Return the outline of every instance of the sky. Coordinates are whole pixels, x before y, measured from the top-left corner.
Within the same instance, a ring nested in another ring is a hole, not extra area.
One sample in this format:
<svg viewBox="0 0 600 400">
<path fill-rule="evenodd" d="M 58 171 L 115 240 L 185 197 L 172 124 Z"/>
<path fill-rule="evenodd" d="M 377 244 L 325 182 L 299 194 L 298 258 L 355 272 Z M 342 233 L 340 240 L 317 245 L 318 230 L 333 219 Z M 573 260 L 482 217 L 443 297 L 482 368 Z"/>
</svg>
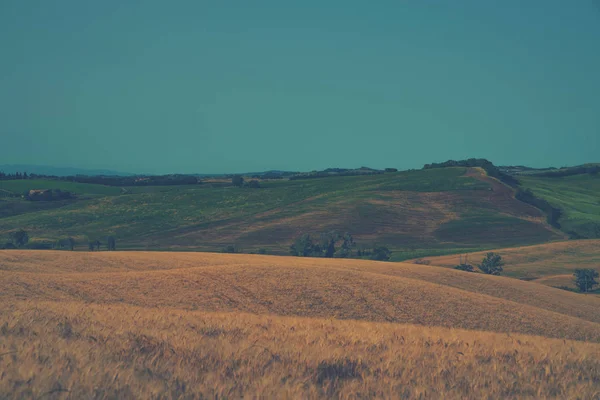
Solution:
<svg viewBox="0 0 600 400">
<path fill-rule="evenodd" d="M 487 158 L 498 165 L 561 166 L 600 161 L 600 3 L 596 0 L 484 0 L 280 1 L 162 1 L 1 0 L 0 5 L 0 164 L 31 164 L 108 169 L 141 173 L 226 173 L 277 169 L 306 171 L 332 167 L 419 168 L 426 163 L 475 157 Z"/>
</svg>

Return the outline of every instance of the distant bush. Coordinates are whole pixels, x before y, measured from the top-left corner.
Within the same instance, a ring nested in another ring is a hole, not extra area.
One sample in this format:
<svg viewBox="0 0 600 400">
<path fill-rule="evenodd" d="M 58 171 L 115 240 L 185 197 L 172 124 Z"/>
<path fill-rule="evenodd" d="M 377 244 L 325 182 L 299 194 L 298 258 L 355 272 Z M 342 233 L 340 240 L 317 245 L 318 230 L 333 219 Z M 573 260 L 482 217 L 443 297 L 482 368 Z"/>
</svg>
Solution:
<svg viewBox="0 0 600 400">
<path fill-rule="evenodd" d="M 372 260 L 383 261 L 388 261 L 391 257 L 392 252 L 386 247 L 384 246 L 376 246 L 373 250 L 370 256 L 371 261 Z"/>
<path fill-rule="evenodd" d="M 116 239 L 112 236 L 108 236 L 107 239 L 107 250 L 111 251 L 115 251 L 116 249 Z"/>
<path fill-rule="evenodd" d="M 63 191 L 60 189 L 46 189 L 42 190 L 32 189 L 34 190 L 29 190 L 24 193 L 24 198 L 30 201 L 51 201 L 66 200 L 76 198 L 71 192 L 67 191 Z"/>
<path fill-rule="evenodd" d="M 31 242 L 24 246 L 28 249 L 35 250 L 47 250 L 52 249 L 52 244 L 47 242 Z"/>
<path fill-rule="evenodd" d="M 232 177 L 232 184 L 237 187 L 239 187 L 243 186 L 244 182 L 244 178 L 243 177 L 239 175 L 236 175 Z"/>
<path fill-rule="evenodd" d="M 454 267 L 454 269 L 455 269 L 468 272 L 475 272 L 475 268 L 471 265 L 469 264 L 460 264 Z"/>
<path fill-rule="evenodd" d="M 251 180 L 246 183 L 246 185 L 247 187 L 252 188 L 260 188 L 260 184 L 258 180 Z"/>
<path fill-rule="evenodd" d="M 1 245 L 1 248 L 4 249 L 16 249 L 17 247 L 11 242 L 7 242 L 3 245 Z"/>
<path fill-rule="evenodd" d="M 557 178 L 585 174 L 597 175 L 600 170 L 600 166 L 596 165 L 591 166 L 584 166 L 574 167 L 562 168 L 558 170 L 544 172 L 535 174 L 535 176 L 544 177 Z"/>
<path fill-rule="evenodd" d="M 418 259 L 413 261 L 414 264 L 425 265 L 430 265 L 431 263 L 431 261 L 422 259 Z"/>
<path fill-rule="evenodd" d="M 263 248 L 259 248 L 261 249 L 258 249 L 257 254 L 265 255 L 268 254 L 267 250 Z"/>
<path fill-rule="evenodd" d="M 492 252 L 488 252 L 482 261 L 478 266 L 481 271 L 487 274 L 494 275 L 499 275 L 503 270 L 503 266 L 504 264 L 500 255 Z"/>
<path fill-rule="evenodd" d="M 580 292 L 588 292 L 593 290 L 593 286 L 599 285 L 596 280 L 599 276 L 598 270 L 590 269 L 576 269 L 573 275 L 574 275 L 575 283 L 578 288 Z"/>
<path fill-rule="evenodd" d="M 223 248 L 222 248 L 221 252 L 224 253 L 237 253 L 235 246 L 231 245 L 229 245 Z"/>
<path fill-rule="evenodd" d="M 19 230 L 9 233 L 9 239 L 12 244 L 18 248 L 24 247 L 28 242 L 29 241 L 29 237 L 27 232 L 21 229 Z"/>
<path fill-rule="evenodd" d="M 396 168 L 385 168 L 385 170 L 383 171 L 390 173 L 396 172 L 399 170 Z"/>
</svg>

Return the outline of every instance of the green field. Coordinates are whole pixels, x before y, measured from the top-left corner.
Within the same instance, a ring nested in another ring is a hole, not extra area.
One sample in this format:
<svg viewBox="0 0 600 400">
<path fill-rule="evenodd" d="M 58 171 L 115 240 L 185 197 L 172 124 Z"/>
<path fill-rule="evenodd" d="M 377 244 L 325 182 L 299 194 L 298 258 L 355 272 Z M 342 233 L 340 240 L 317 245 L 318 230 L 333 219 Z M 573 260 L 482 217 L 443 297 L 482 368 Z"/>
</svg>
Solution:
<svg viewBox="0 0 600 400">
<path fill-rule="evenodd" d="M 59 189 L 63 191 L 68 191 L 78 195 L 86 194 L 87 195 L 102 195 L 106 196 L 111 195 L 117 195 L 121 193 L 121 189 L 117 187 L 83 183 L 51 180 L 39 179 L 33 180 L 0 180 L 0 191 L 12 192 L 12 193 L 20 195 L 30 190 L 41 189 L 39 190 L 52 189 Z"/>
<path fill-rule="evenodd" d="M 553 206 L 562 210 L 563 214 L 558 221 L 562 230 L 584 238 L 595 238 L 600 237 L 600 175 L 582 174 L 566 177 L 554 178 L 529 176 L 525 177 L 518 177 L 524 187 L 531 189 L 536 196 L 545 199 Z"/>
<path fill-rule="evenodd" d="M 248 252 L 262 247 L 275 254 L 285 254 L 295 238 L 304 233 L 318 234 L 334 230 L 352 233 L 358 245 L 384 244 L 393 249 L 395 260 L 460 251 L 484 249 L 545 242 L 560 239 L 561 235 L 547 226 L 541 211 L 514 199 L 511 189 L 492 181 L 475 168 L 466 176 L 467 168 L 445 168 L 361 176 L 337 177 L 291 181 L 283 180 L 261 182 L 262 188 L 213 187 L 209 184 L 185 186 L 119 188 L 58 181 L 3 181 L 3 190 L 11 190 L 17 193 L 36 188 L 58 188 L 78 193 L 78 199 L 64 202 L 31 202 L 17 198 L 5 198 L 0 203 L 0 237 L 5 237 L 12 230 L 25 229 L 33 240 L 52 242 L 61 237 L 73 236 L 82 248 L 87 247 L 87 241 L 115 235 L 120 249 L 218 250 L 231 243 Z"/>
</svg>

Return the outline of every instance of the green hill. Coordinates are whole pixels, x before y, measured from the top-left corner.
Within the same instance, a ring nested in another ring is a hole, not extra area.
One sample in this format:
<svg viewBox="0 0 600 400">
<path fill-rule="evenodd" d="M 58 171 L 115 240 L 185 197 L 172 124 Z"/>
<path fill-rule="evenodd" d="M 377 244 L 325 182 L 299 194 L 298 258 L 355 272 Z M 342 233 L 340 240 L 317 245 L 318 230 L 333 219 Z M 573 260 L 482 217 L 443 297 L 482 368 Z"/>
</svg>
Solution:
<svg viewBox="0 0 600 400">
<path fill-rule="evenodd" d="M 262 247 L 275 254 L 285 254 L 295 238 L 304 233 L 317 234 L 334 230 L 352 233 L 358 245 L 385 244 L 394 250 L 395 260 L 452 252 L 541 243 L 563 238 L 563 234 L 546 225 L 544 213 L 529 205 L 515 200 L 513 189 L 488 176 L 479 168 L 454 167 L 359 176 L 351 176 L 301 180 L 283 180 L 263 181 L 260 188 L 214 187 L 210 184 L 149 188 L 123 188 L 58 181 L 3 181 L 2 190 L 20 193 L 28 189 L 50 188 L 73 191 L 78 194 L 77 200 L 61 202 L 29 202 L 23 199 L 7 197 L 0 199 L 0 238 L 15 229 L 26 229 L 32 240 L 54 242 L 57 237 L 74 236 L 81 246 L 87 246 L 87 241 L 115 234 L 120 249 L 219 250 L 226 245 L 234 244 L 248 252 Z"/>
<path fill-rule="evenodd" d="M 569 233 L 574 238 L 600 238 L 600 175 L 587 173 L 568 176 L 549 177 L 533 176 L 519 176 L 522 187 L 530 189 L 535 196 L 546 200 L 554 207 L 560 209 L 562 213 L 558 221 L 562 231 Z"/>
</svg>

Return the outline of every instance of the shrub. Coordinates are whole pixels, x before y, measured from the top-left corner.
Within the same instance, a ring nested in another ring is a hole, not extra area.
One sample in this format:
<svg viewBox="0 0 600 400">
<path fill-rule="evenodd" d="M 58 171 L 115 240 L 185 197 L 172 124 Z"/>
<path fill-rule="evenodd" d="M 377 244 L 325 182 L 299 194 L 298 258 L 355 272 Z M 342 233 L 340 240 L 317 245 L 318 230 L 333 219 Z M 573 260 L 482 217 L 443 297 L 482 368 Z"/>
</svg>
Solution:
<svg viewBox="0 0 600 400">
<path fill-rule="evenodd" d="M 225 247 L 220 251 L 223 253 L 235 253 L 237 252 L 235 246 L 231 245 L 229 245 Z"/>
<path fill-rule="evenodd" d="M 257 254 L 259 254 L 263 255 L 268 254 L 267 250 L 263 248 L 259 248 L 261 249 L 258 249 Z"/>
<path fill-rule="evenodd" d="M 29 240 L 29 236 L 28 236 L 27 232 L 21 229 L 22 230 L 15 231 L 10 233 L 9 236 L 10 241 L 17 247 L 20 248 L 26 245 Z"/>
<path fill-rule="evenodd" d="M 430 265 L 431 261 L 430 260 L 418 259 L 413 261 L 414 264 L 425 265 Z"/>
<path fill-rule="evenodd" d="M 500 255 L 492 252 L 488 252 L 482 261 L 478 266 L 481 271 L 487 274 L 495 275 L 499 275 L 503 270 L 503 266 L 504 264 Z"/>
<path fill-rule="evenodd" d="M 115 251 L 116 249 L 116 241 L 114 237 L 112 236 L 108 236 L 107 239 L 107 249 L 110 251 Z"/>
<path fill-rule="evenodd" d="M 576 269 L 573 275 L 574 275 L 575 283 L 578 288 L 581 292 L 587 292 L 592 290 L 594 286 L 599 284 L 595 279 L 599 277 L 598 271 L 591 269 Z"/>
<path fill-rule="evenodd" d="M 388 261 L 391 257 L 392 252 L 386 247 L 384 246 L 376 246 L 373 250 L 371 255 L 370 258 L 371 260 L 384 261 Z"/>
<path fill-rule="evenodd" d="M 472 265 L 463 263 L 456 266 L 453 268 L 455 269 L 468 272 L 474 272 L 475 270 L 475 269 Z"/>
<path fill-rule="evenodd" d="M 244 182 L 244 178 L 240 175 L 236 175 L 232 177 L 232 184 L 237 187 L 239 187 L 243 186 Z"/>
</svg>

